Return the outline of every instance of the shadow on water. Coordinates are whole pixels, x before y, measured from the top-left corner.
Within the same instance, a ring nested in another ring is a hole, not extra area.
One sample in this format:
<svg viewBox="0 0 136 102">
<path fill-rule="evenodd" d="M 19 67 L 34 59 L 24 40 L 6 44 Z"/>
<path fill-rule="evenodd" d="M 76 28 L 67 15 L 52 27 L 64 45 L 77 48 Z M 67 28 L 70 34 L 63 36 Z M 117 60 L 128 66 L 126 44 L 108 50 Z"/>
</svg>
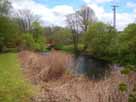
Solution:
<svg viewBox="0 0 136 102">
<path fill-rule="evenodd" d="M 78 75 L 84 75 L 88 76 L 88 78 L 96 80 L 103 79 L 106 77 L 108 77 L 110 75 L 111 69 L 109 66 L 109 62 L 102 60 L 100 60 L 88 55 L 82 55 L 77 58 L 75 58 L 75 64 L 74 73 L 76 73 Z"/>
</svg>

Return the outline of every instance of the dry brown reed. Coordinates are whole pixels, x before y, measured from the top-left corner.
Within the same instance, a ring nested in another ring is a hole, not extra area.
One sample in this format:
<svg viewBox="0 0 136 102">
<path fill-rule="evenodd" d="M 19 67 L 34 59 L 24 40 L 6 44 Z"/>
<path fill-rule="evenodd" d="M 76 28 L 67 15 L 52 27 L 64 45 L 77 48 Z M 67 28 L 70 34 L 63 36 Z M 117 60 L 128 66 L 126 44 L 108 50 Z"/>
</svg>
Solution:
<svg viewBox="0 0 136 102">
<path fill-rule="evenodd" d="M 22 51 L 24 52 L 19 53 L 19 57 L 21 60 L 23 66 L 22 66 L 28 78 L 29 78 L 34 82 L 36 83 L 45 82 L 42 86 L 42 90 L 46 90 L 47 91 L 42 91 L 42 93 L 34 99 L 35 101 L 33 102 L 46 102 L 41 100 L 45 100 L 48 102 L 128 102 L 128 96 L 129 94 L 132 90 L 134 84 L 136 84 L 136 73 L 131 73 L 127 76 L 122 75 L 119 70 L 113 71 L 112 70 L 111 75 L 103 80 L 96 81 L 87 79 L 87 78 L 83 76 L 81 77 L 75 77 L 68 79 L 64 79 L 65 81 L 63 82 L 63 78 L 59 80 L 55 80 L 53 79 L 58 79 L 62 77 L 65 73 L 66 69 L 71 67 L 72 60 L 72 56 L 68 54 L 61 52 L 54 51 L 50 52 L 46 55 L 42 55 L 40 54 L 27 51 Z M 128 91 L 122 93 L 119 89 L 119 84 L 123 82 L 128 84 Z M 51 81 L 50 82 L 46 82 L 49 81 Z M 52 81 L 49 80 L 54 80 Z M 40 100 L 42 101 L 37 101 Z"/>
<path fill-rule="evenodd" d="M 21 60 L 22 65 L 23 65 L 22 67 L 24 68 L 24 72 L 27 74 L 28 78 L 30 78 L 33 82 L 46 81 L 47 81 L 60 78 L 68 69 L 69 68 L 70 68 L 72 64 L 71 65 L 72 61 L 72 56 L 68 54 L 61 52 L 56 51 L 52 51 L 46 54 L 35 53 L 27 51 L 23 51 L 19 53 L 19 57 Z"/>
</svg>

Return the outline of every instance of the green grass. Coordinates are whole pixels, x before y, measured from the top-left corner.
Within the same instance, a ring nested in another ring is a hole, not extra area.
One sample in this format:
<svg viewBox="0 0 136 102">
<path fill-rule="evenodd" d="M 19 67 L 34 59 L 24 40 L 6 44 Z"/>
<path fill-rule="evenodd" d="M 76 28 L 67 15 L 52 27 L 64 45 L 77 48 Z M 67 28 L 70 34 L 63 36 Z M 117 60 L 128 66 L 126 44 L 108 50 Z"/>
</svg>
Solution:
<svg viewBox="0 0 136 102">
<path fill-rule="evenodd" d="M 71 45 L 60 45 L 54 46 L 57 48 L 63 51 L 73 53 L 74 49 L 74 45 L 70 44 Z M 83 44 L 79 44 L 78 47 L 79 50 L 82 50 L 84 46 Z"/>
<path fill-rule="evenodd" d="M 27 83 L 26 79 L 25 81 L 20 67 L 20 65 L 17 59 L 17 55 L 14 53 L 9 53 L 5 54 L 0 54 L 0 102 L 30 102 L 30 96 L 31 96 L 33 92 L 32 91 L 32 87 L 28 81 Z"/>
</svg>

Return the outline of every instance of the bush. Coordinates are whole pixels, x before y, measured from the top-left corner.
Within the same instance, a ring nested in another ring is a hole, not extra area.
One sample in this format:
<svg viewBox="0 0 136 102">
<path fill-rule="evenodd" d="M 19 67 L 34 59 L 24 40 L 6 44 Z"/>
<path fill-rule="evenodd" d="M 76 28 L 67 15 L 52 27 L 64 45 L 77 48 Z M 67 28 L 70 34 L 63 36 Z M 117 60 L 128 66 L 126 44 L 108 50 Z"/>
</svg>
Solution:
<svg viewBox="0 0 136 102">
<path fill-rule="evenodd" d="M 22 45 L 23 49 L 27 49 L 37 51 L 44 51 L 45 49 L 45 40 L 43 36 L 37 36 L 37 38 L 34 38 L 32 34 L 30 33 L 27 33 L 23 34 L 23 40 Z"/>
<path fill-rule="evenodd" d="M 19 32 L 19 28 L 16 23 L 9 18 L 4 16 L 0 16 L 0 51 L 3 51 L 3 48 L 5 51 L 5 48 L 16 48 L 16 47 L 19 42 L 20 37 Z"/>
<path fill-rule="evenodd" d="M 129 95 L 129 97 L 128 102 L 136 102 L 136 92 L 133 92 L 133 93 Z"/>
<path fill-rule="evenodd" d="M 115 48 L 116 44 L 116 36 L 117 38 L 116 30 L 114 28 L 109 25 L 99 22 L 91 25 L 90 26 L 86 34 L 85 33 L 85 37 L 84 41 L 85 45 L 88 45 L 88 49 L 87 50 L 88 52 L 96 57 L 100 58 L 104 58 L 108 57 L 106 58 L 110 59 L 112 58 L 110 56 L 114 54 L 116 50 L 115 51 L 116 46 Z"/>
<path fill-rule="evenodd" d="M 119 90 L 122 92 L 126 92 L 128 90 L 128 86 L 124 83 L 120 83 L 122 84 L 119 84 Z"/>
<path fill-rule="evenodd" d="M 28 33 L 24 33 L 26 34 L 23 34 L 23 40 L 22 44 L 25 49 L 33 49 L 34 47 L 34 42 L 35 44 L 32 34 Z"/>
<path fill-rule="evenodd" d="M 34 45 L 34 49 L 37 51 L 44 51 L 45 49 L 45 40 L 44 36 L 38 36 L 40 37 L 36 38 Z"/>
<path fill-rule="evenodd" d="M 121 34 L 120 32 L 119 41 L 119 46 L 118 48 L 119 52 L 117 58 L 117 59 L 119 63 L 127 65 L 128 64 L 132 65 L 136 65 L 136 24 L 129 24 Z"/>
</svg>

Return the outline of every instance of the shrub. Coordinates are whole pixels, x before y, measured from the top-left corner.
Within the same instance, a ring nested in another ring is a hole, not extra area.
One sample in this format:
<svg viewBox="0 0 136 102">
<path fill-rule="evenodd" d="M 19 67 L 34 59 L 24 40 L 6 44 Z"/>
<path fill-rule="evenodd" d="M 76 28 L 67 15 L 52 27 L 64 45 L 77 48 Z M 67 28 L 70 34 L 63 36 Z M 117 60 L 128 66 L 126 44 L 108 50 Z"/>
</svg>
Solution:
<svg viewBox="0 0 136 102">
<path fill-rule="evenodd" d="M 119 90 L 122 92 L 126 92 L 128 89 L 127 85 L 125 83 L 121 83 L 120 85 L 119 83 Z"/>
<path fill-rule="evenodd" d="M 117 59 L 121 61 L 119 62 L 126 65 L 128 64 L 132 65 L 136 65 L 136 24 L 129 24 L 121 34 L 120 33 L 119 40 L 119 52 L 121 52 L 117 55 L 119 55 Z"/>
<path fill-rule="evenodd" d="M 19 29 L 16 23 L 8 17 L 2 16 L 0 16 L 0 51 L 6 50 L 3 48 L 16 48 L 17 44 L 19 41 L 20 37 L 19 33 Z"/>
<path fill-rule="evenodd" d="M 129 102 L 136 102 L 136 92 L 133 92 L 133 93 L 129 95 L 129 100 L 128 98 Z"/>
<path fill-rule="evenodd" d="M 85 45 L 88 45 L 88 49 L 87 49 L 89 53 L 99 58 L 102 58 L 109 57 L 109 59 L 111 59 L 110 55 L 114 53 L 115 53 L 116 50 L 114 49 L 115 47 L 113 45 L 117 46 L 116 45 L 116 36 L 117 38 L 116 34 L 116 30 L 109 25 L 105 24 L 101 22 L 96 23 L 91 25 L 90 26 L 86 34 L 85 33 L 85 37 L 84 41 Z"/>
<path fill-rule="evenodd" d="M 24 48 L 29 49 L 33 49 L 34 47 L 34 42 L 35 44 L 32 34 L 28 33 L 24 33 L 26 34 L 23 34 L 23 42 L 22 43 L 24 44 L 22 44 Z"/>
<path fill-rule="evenodd" d="M 123 68 L 125 69 L 121 70 L 121 74 L 128 75 L 131 71 L 131 69 L 129 68 Z"/>
</svg>

